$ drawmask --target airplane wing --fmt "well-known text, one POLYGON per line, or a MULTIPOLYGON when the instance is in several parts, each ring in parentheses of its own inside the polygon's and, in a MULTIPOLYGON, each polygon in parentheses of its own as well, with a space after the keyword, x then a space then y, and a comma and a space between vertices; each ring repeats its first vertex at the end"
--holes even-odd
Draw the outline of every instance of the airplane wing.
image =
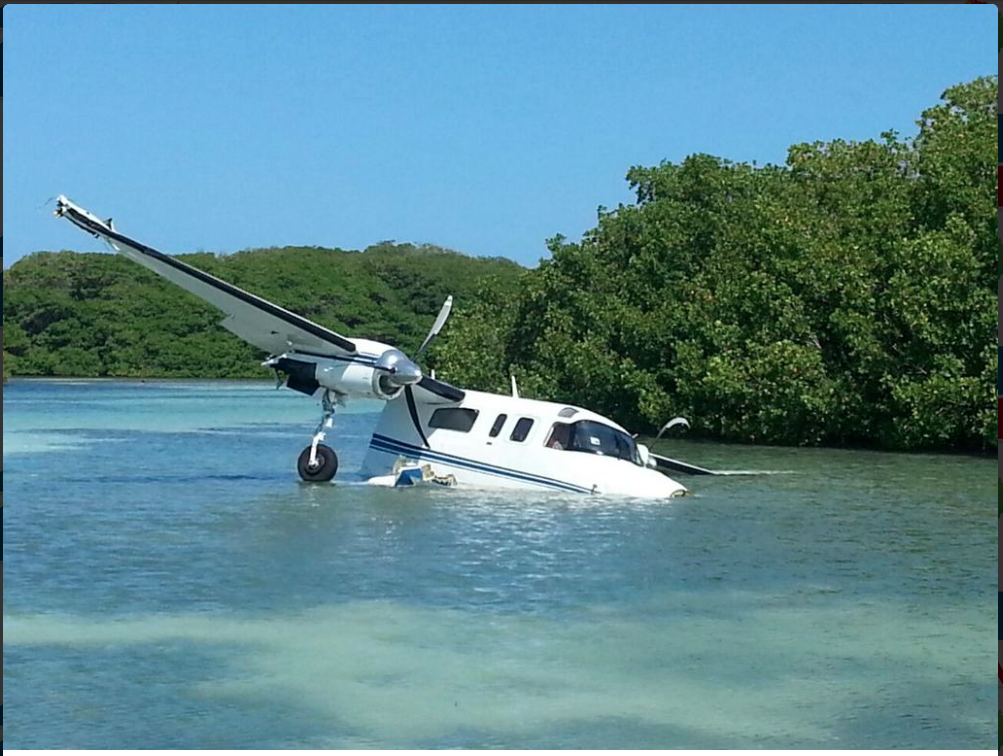
POLYGON ((695 475, 716 475, 717 473, 713 471, 693 465, 652 453, 649 453, 650 457, 656 462, 657 468, 661 472, 669 471, 695 475))
POLYGON ((711 470, 649 452, 649 456, 654 460, 659 471, 667 474, 669 471, 679 473, 695 475, 734 476, 755 476, 787 474, 787 471, 745 470, 711 470))
POLYGON ((105 222, 61 196, 58 200, 56 214, 96 237, 106 240, 116 251, 220 309, 225 315, 221 325, 245 341, 273 355, 294 349, 312 351, 324 356, 349 356, 356 353, 356 346, 352 341, 324 327, 123 235, 114 230, 110 221, 105 222))

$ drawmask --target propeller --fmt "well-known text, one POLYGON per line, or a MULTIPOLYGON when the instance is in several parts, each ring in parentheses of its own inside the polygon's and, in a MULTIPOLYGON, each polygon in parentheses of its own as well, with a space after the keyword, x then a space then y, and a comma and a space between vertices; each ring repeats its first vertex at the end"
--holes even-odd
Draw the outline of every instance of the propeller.
MULTIPOLYGON (((739 470, 712 470, 679 460, 666 457, 646 450, 650 465, 659 471, 667 474, 668 472, 692 475, 727 476, 747 476, 777 474, 773 471, 739 470)), ((686 418, 676 416, 662 427, 656 437, 656 442, 671 428, 680 426, 689 428, 690 424, 686 418)))
MULTIPOLYGON (((646 448, 647 465, 662 472, 670 471, 694 475, 716 475, 716 472, 694 465, 655 454, 646 448)), ((676 417, 666 423, 659 431, 655 438, 657 442, 668 430, 680 426, 689 428, 690 424, 686 418, 676 417)))
POLYGON ((377 364, 377 368, 387 370, 390 374, 390 381, 404 386, 409 403, 413 403, 413 386, 417 385, 430 392, 451 402, 461 402, 465 396, 464 391, 429 376, 424 375, 418 361, 441 331, 448 319, 453 305, 453 298, 450 294, 445 300, 430 330, 415 355, 415 359, 410 359, 398 350, 390 350, 381 357, 377 364))
POLYGON ((449 295, 441 308, 432 327, 416 353, 414 359, 408 357, 405 353, 398 349, 390 349, 384 352, 377 361, 375 368, 387 373, 391 382, 399 386, 410 386, 426 379, 418 360, 442 329, 451 311, 453 298, 449 295))

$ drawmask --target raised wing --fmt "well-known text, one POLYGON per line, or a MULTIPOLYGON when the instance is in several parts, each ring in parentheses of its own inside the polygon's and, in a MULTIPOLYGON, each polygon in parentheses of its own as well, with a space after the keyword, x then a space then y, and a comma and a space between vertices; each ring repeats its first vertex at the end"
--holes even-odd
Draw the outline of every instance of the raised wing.
POLYGON ((110 221, 105 222, 61 196, 57 200, 56 216, 65 218, 83 230, 108 242, 116 251, 220 309, 225 315, 221 325, 245 341, 271 354, 277 354, 296 349, 315 352, 324 356, 348 356, 356 353, 356 345, 350 340, 311 321, 125 236, 114 230, 110 221))

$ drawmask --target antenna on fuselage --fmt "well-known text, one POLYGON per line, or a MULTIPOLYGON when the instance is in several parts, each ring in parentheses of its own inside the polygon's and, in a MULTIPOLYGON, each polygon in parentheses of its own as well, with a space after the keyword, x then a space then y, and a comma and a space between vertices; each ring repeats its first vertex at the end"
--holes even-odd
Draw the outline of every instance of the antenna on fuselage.
POLYGON ((510 375, 511 382, 512 398, 519 398, 518 388, 517 385, 516 378, 513 373, 512 375, 510 375))

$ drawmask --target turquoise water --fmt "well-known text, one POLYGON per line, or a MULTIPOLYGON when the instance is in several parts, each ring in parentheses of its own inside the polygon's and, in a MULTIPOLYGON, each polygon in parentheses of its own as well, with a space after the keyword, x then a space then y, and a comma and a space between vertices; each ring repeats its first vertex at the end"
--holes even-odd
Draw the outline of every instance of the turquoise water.
POLYGON ((356 473, 380 405, 360 404, 338 418, 337 440, 344 470, 332 487, 299 485, 294 462, 317 422, 312 401, 258 384, 17 382, 4 386, 4 652, 5 746, 16 748, 288 748, 292 747, 727 748, 990 747, 996 738, 995 687, 990 676, 997 552, 991 512, 998 495, 989 459, 666 443, 662 452, 710 467, 788 471, 761 478, 689 479, 696 495, 666 504, 569 497, 369 488, 356 473))

